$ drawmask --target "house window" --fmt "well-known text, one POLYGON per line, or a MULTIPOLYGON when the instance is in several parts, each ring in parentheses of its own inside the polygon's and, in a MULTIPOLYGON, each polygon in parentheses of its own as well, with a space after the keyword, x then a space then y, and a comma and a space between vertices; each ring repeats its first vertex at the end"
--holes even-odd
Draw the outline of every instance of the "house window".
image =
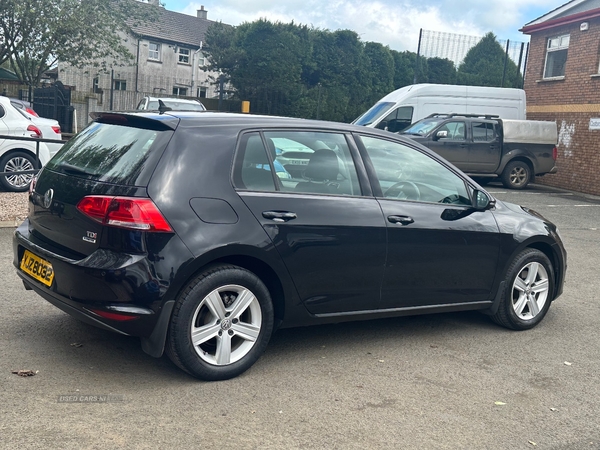
POLYGON ((92 92, 94 93, 98 93, 99 91, 99 79, 100 78, 96 77, 92 79, 94 80, 93 81, 92 92))
POLYGON ((187 88, 179 87, 173 87, 173 95, 178 96, 187 96, 187 88))
POLYGON ((124 80, 114 80, 114 90, 118 90, 125 91, 126 89, 126 81, 124 80))
POLYGON ((205 87, 199 87, 197 93, 197 97, 202 98, 206 98, 207 96, 207 88, 205 87))
POLYGON ((544 78, 564 77, 568 50, 569 45, 570 35, 566 34, 548 39, 546 58, 544 73, 544 78))
POLYGON ((190 49, 180 48, 178 50, 178 62, 184 64, 189 64, 190 56, 190 49))
POLYGON ((206 59, 204 55, 200 52, 198 55, 198 66, 200 67, 204 67, 206 64, 206 59))
POLYGON ((160 44, 151 42, 149 44, 148 55, 148 59, 158 61, 160 61, 160 52, 161 48, 160 44))

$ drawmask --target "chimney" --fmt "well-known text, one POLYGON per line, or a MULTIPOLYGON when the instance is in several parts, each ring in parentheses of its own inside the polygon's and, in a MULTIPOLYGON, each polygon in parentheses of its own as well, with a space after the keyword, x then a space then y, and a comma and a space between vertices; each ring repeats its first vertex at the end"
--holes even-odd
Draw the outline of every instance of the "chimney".
POLYGON ((207 10, 204 9, 204 5, 201 5, 201 7, 198 11, 197 9, 197 18, 203 19, 207 20, 207 10))

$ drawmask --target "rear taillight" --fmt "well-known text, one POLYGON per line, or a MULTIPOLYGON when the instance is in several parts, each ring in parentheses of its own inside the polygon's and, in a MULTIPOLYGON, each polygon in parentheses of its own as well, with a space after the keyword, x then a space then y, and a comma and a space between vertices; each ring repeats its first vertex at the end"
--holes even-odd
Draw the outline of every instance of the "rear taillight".
POLYGON ((94 220, 105 225, 122 228, 136 230, 158 232, 172 232, 172 229, 162 214, 151 200, 146 198, 115 197, 107 196, 85 196, 77 205, 77 209, 94 220))
POLYGON ((33 138, 42 138, 42 133, 40 129, 34 125, 30 125, 27 127, 27 131, 31 132, 30 136, 33 138))
POLYGON ((39 117, 39 116, 32 108, 26 107, 26 112, 30 114, 36 116, 34 117, 39 117))
POLYGON ((60 126, 53 126, 51 127, 53 131, 57 134, 60 134, 61 133, 61 129, 60 126))
POLYGON ((558 151, 556 146, 554 146, 552 156, 554 161, 556 161, 558 156, 558 151))

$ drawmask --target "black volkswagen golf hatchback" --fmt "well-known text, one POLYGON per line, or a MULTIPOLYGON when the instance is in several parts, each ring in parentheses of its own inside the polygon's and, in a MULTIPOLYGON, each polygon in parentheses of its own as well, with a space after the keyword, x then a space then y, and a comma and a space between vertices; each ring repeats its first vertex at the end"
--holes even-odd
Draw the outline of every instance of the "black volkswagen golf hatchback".
POLYGON ((121 334, 141 337, 143 351, 157 358, 166 352, 176 365, 192 375, 205 380, 229 379, 247 370, 265 350, 274 328, 445 311, 480 310, 505 327, 521 331, 537 325, 562 291, 566 268, 566 253, 555 225, 529 209, 498 201, 453 166, 417 143, 384 131, 335 123, 283 118, 202 112, 134 113, 100 113, 45 166, 30 189, 28 217, 14 234, 14 264, 25 285, 59 308, 84 321, 121 334))

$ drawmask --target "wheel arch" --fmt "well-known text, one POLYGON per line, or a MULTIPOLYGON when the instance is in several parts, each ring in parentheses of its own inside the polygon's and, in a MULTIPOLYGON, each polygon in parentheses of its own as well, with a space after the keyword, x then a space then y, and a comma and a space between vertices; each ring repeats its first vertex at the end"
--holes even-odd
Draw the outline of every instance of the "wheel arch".
POLYGON ((38 156, 37 161, 36 159, 36 154, 34 150, 32 153, 32 150, 28 148, 22 147, 14 147, 9 149, 8 149, 3 153, 0 156, 0 160, 2 160, 7 157, 13 154, 22 152, 28 154, 33 157, 34 160, 37 164, 37 169, 41 169, 41 162, 38 156))
POLYGON ((265 262, 255 257, 244 255, 233 255, 215 259, 200 270, 204 270, 207 266, 222 264, 231 264, 245 269, 255 274, 265 285, 270 293, 273 304, 275 318, 277 323, 283 321, 285 310, 285 295, 283 285, 276 272, 265 262))
POLYGON ((219 265, 234 265, 254 273, 265 285, 270 293, 274 311, 274 330, 278 328, 283 321, 285 313, 285 305, 286 293, 283 282, 277 272, 269 264, 257 257, 238 253, 238 254, 221 255, 199 261, 197 258, 187 270, 185 274, 177 284, 176 290, 172 293, 164 303, 155 328, 150 336, 141 338, 143 351, 153 357, 161 357, 164 353, 168 330, 175 302, 191 281, 196 277, 211 267, 219 265))
POLYGON ((545 241, 535 240, 525 242, 513 251, 513 253, 507 258, 502 271, 503 277, 506 275, 511 264, 520 253, 527 249, 535 249, 546 255, 552 264, 554 282, 553 299, 555 298, 562 281, 562 273, 559 266, 564 263, 561 259, 551 243, 545 241))
POLYGON ((554 284, 553 288, 553 296, 551 300, 555 300, 559 287, 562 282, 561 278, 562 276, 562 272, 560 269, 560 265, 563 263, 560 259, 558 254, 553 247, 553 246, 546 242, 536 241, 538 242, 533 242, 527 245, 525 248, 531 248, 536 249, 540 251, 546 255, 552 264, 554 284))
POLYGON ((255 254, 255 250, 249 249, 247 252, 244 246, 228 246, 224 248, 215 249, 191 261, 181 277, 177 282, 176 290, 168 298, 178 298, 189 282, 212 266, 223 264, 235 265, 253 273, 264 283, 269 291, 273 303, 276 325, 284 319, 285 313, 285 299, 294 295, 296 291, 291 291, 290 280, 282 278, 288 277, 287 270, 283 267, 278 270, 273 266, 273 262, 269 262, 255 254))
POLYGON ((503 173, 507 165, 513 162, 518 161, 524 162, 530 167, 532 177, 536 176, 535 175, 535 165, 531 157, 525 154, 521 153, 517 153, 512 155, 504 161, 501 168, 500 173, 503 173))

